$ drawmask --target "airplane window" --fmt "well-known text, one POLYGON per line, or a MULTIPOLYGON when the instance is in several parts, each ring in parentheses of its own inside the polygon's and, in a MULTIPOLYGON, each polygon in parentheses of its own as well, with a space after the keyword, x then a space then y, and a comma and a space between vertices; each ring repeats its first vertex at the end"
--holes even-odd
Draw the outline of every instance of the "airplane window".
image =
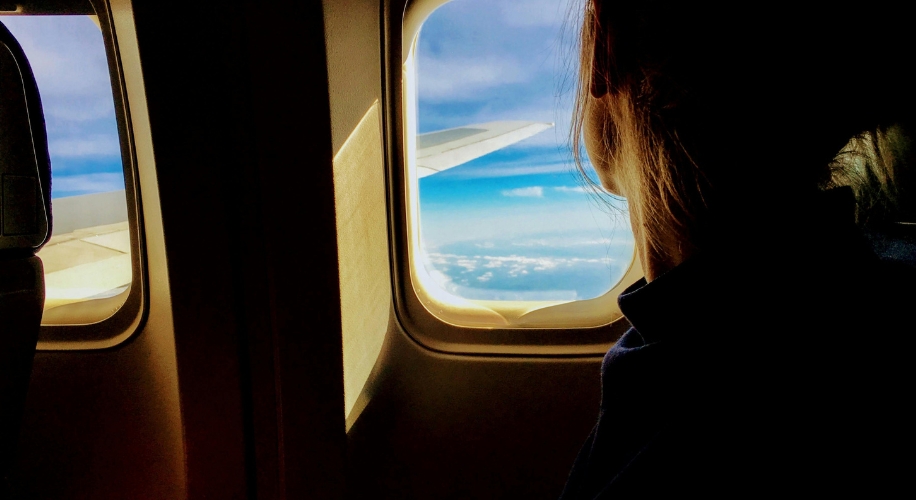
POLYGON ((1 20, 18 40, 29 60, 39 88, 45 117, 52 171, 52 196, 53 236, 39 254, 45 270, 46 297, 43 323, 88 323, 100 320, 114 313, 126 300, 132 278, 131 248, 122 154, 108 64, 102 33, 94 17, 82 15, 38 15, 34 16, 0 16, 1 20), (85 320, 74 319, 74 306, 91 302, 104 303, 103 315, 85 320))
POLYGON ((577 63, 576 34, 568 28, 568 6, 554 0, 456 0, 442 5, 426 19, 415 46, 415 126, 414 157, 419 226, 417 272, 429 276, 423 285, 438 287, 437 296, 464 299, 498 308, 500 302, 565 302, 592 299, 606 295, 623 277, 633 262, 633 237, 629 227, 625 201, 594 192, 575 169, 569 135, 577 63))

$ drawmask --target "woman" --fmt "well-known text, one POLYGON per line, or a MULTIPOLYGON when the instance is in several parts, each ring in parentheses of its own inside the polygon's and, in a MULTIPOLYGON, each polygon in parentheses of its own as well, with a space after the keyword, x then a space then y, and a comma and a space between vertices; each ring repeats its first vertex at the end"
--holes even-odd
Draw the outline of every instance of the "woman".
POLYGON ((645 278, 619 296, 620 308, 633 326, 606 355, 602 367, 602 402, 597 424, 577 457, 562 499, 607 498, 693 493, 723 496, 781 492, 887 494, 912 490, 908 475, 912 464, 910 339, 916 330, 905 312, 915 304, 912 269, 879 261, 855 224, 856 199, 834 176, 846 145, 913 116, 906 17, 877 1, 851 11, 777 0, 738 13, 711 2, 587 0, 582 32, 580 91, 573 139, 582 141, 605 190, 626 198, 645 278))

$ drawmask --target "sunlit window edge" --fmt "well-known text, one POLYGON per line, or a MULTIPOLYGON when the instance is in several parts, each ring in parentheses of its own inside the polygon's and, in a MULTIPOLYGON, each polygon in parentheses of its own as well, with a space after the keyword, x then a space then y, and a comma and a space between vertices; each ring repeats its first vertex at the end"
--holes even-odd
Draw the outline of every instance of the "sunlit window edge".
POLYGON ((81 299, 45 309, 42 318, 42 325, 67 326, 84 326, 98 324, 114 316, 128 300, 132 287, 128 285, 124 290, 114 296, 97 299, 81 299))
POLYGON ((418 106, 417 71, 416 59, 420 24, 434 9, 427 5, 423 10, 424 17, 418 22, 416 13, 409 12, 405 19, 405 38, 412 31, 402 70, 405 133, 404 138, 407 215, 408 251, 411 285, 419 301, 428 312, 440 320, 453 326, 479 328, 585 328, 606 325, 623 317, 615 299, 625 288, 644 275, 634 252, 626 272, 606 293, 593 299, 566 301, 515 301, 473 300, 454 295, 441 288, 421 261, 419 191, 416 151, 418 106))

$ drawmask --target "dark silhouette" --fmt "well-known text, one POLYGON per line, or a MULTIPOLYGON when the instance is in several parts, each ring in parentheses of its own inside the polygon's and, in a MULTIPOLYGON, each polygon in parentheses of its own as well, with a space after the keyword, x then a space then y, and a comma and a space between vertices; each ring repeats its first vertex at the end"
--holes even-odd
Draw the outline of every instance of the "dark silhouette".
POLYGON ((913 267, 891 256, 879 246, 888 227, 905 227, 913 201, 906 196, 907 126, 913 115, 913 82, 905 63, 909 56, 908 15, 881 1, 856 7, 780 1, 732 9, 714 2, 616 2, 588 0, 582 30, 580 88, 573 138, 582 141, 605 189, 627 199, 639 256, 647 276, 620 296, 620 307, 633 326, 606 355, 602 368, 602 402, 597 423, 574 465, 562 498, 618 498, 695 493, 716 496, 741 496, 754 493, 846 494, 880 496, 911 491, 912 412, 905 401, 913 378, 910 355, 914 325, 908 313, 915 303, 913 267))

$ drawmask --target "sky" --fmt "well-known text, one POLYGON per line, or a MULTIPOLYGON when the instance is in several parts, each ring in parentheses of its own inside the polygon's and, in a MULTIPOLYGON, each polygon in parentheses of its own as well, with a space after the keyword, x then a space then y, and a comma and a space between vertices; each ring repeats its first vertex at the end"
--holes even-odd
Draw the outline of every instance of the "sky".
POLYGON ((63 197, 125 189, 118 133, 107 61, 101 31, 88 16, 0 16, 0 20, 18 40, 30 63, 38 85, 46 122, 52 171, 52 199, 63 197))
POLYGON ((624 273, 632 258, 633 246, 624 200, 590 192, 576 175, 568 136, 578 62, 576 40, 579 18, 564 0, 454 0, 435 11, 422 27, 418 49, 418 121, 420 133, 499 120, 553 121, 555 127, 507 148, 420 180, 421 241, 426 252, 424 263, 441 287, 464 298, 488 300, 568 300, 593 298, 609 290, 624 273))

